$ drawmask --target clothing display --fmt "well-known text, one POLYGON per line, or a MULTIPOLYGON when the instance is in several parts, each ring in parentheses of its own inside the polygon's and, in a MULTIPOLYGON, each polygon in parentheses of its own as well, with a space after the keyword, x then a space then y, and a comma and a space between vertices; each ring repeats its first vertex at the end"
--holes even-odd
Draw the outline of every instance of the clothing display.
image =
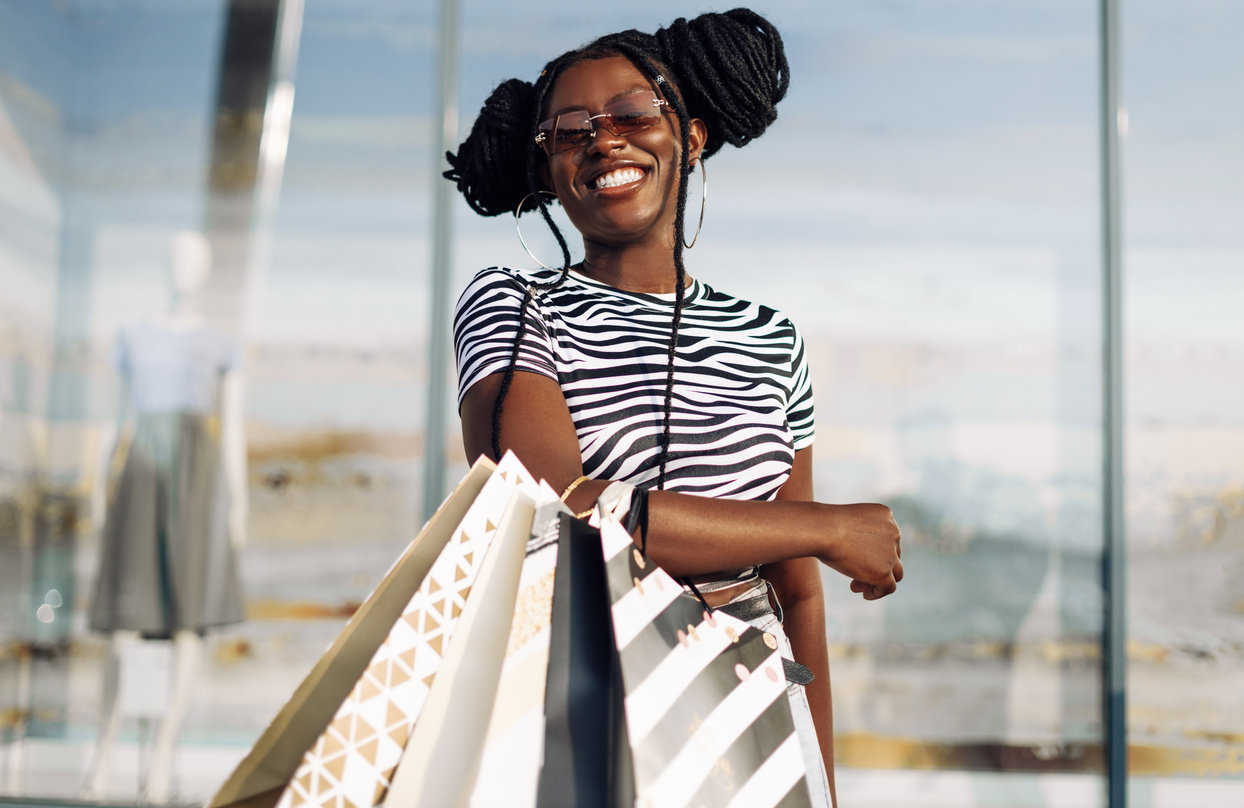
POLYGON ((90 620, 93 630, 134 630, 150 637, 167 637, 180 630, 203 631, 209 627, 241 622, 244 618, 241 592, 227 526, 229 506, 220 448, 217 408, 220 376, 239 365, 239 351, 234 341, 208 329, 174 329, 146 323, 123 329, 117 338, 116 365, 129 390, 135 418, 133 434, 101 538, 101 558, 90 620))
MULTIPOLYGON (((795 451, 813 444, 813 400, 803 340, 792 323, 775 310, 726 295, 697 280, 686 291, 675 362, 670 452, 665 490, 718 498, 772 500, 789 476, 795 451)), ((658 474, 669 337, 675 296, 624 292, 573 272, 561 286, 534 296, 517 367, 558 381, 578 433, 584 473, 592 478, 625 481, 641 487, 654 487, 658 474)), ((459 300, 453 325, 459 376, 459 400, 472 385, 487 375, 504 371, 510 361, 523 293, 530 283, 551 283, 560 273, 494 268, 479 272, 459 300)))

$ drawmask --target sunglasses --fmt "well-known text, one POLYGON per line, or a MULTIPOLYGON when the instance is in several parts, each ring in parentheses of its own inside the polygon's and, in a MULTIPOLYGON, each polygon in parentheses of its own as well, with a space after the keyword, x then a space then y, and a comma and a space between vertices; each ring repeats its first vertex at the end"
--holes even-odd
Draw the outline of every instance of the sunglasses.
POLYGON ((598 127, 602 126, 615 136, 627 137, 661 123, 661 114, 667 110, 668 102, 649 91, 627 95, 608 104, 600 114, 591 115, 585 110, 568 111, 541 123, 535 141, 549 155, 569 153, 585 147, 596 134, 598 127))

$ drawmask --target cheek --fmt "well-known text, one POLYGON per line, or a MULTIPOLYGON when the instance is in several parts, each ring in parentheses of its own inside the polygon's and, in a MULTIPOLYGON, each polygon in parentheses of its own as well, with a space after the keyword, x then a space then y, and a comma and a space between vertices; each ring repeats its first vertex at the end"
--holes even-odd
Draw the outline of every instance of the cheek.
POLYGON ((560 196, 564 195, 572 189, 577 167, 572 158, 562 155, 551 158, 544 166, 541 175, 548 187, 560 196))

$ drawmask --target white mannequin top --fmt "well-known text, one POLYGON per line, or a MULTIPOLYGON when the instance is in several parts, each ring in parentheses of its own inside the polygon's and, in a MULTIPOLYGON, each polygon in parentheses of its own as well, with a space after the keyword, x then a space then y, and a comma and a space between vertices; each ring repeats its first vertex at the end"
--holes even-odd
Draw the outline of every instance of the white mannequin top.
POLYGON ((215 413, 220 396, 221 377, 241 365, 241 348, 234 339, 209 327, 187 327, 168 323, 138 322, 123 327, 118 333, 114 350, 114 364, 129 388, 129 404, 137 415, 161 412, 215 413))

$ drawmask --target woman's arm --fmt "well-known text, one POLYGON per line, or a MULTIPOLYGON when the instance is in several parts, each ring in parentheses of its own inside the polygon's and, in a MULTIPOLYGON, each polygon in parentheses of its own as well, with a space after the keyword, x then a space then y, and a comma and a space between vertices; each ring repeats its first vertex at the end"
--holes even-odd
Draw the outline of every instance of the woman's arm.
MULTIPOLYGON (((763 574, 772 584, 784 611, 784 630, 791 644, 795 660, 808 667, 816 678, 805 688, 828 778, 832 804, 836 806, 833 746, 833 722, 830 673, 826 643, 826 631, 820 566, 814 558, 800 558, 765 566, 763 574)), ((791 475, 776 497, 780 500, 806 501, 813 498, 812 451, 810 447, 796 452, 791 475)))
MULTIPOLYGON (((903 573, 899 556, 899 531, 888 508, 879 504, 829 505, 807 501, 760 502, 724 500, 660 491, 650 493, 648 550, 653 559, 673 576, 698 575, 751 565, 761 565, 805 557, 815 558, 852 579, 852 589, 871 600, 893 592, 903 573)), ((504 404, 500 438, 501 451, 513 450, 532 474, 549 482, 556 489, 563 489, 582 474, 582 461, 574 425, 561 390, 554 380, 535 373, 517 371, 504 404)), ((465 450, 468 458, 491 454, 492 412, 503 374, 497 373, 477 381, 465 394, 461 409, 465 450)), ((610 481, 596 480, 581 484, 566 503, 575 511, 587 510, 610 481)))

